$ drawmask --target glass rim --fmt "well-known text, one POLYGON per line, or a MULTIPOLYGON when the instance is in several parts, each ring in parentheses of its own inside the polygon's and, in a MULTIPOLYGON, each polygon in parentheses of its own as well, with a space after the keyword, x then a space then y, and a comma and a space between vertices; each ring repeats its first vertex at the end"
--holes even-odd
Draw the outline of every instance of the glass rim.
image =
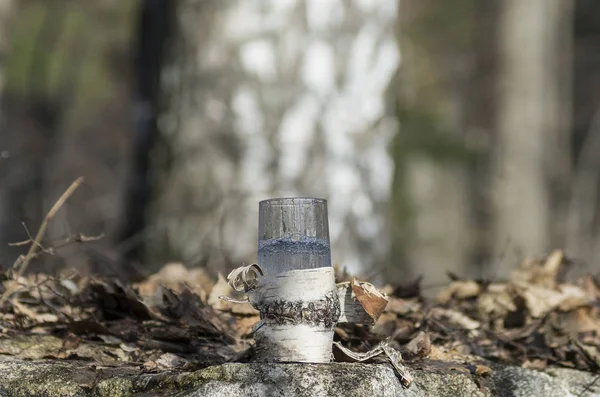
POLYGON ((299 204, 318 203, 322 203, 327 204, 327 200, 322 198, 308 197, 282 197, 280 198, 273 198, 259 201, 259 206, 262 206, 266 204, 273 205, 288 205, 299 204))

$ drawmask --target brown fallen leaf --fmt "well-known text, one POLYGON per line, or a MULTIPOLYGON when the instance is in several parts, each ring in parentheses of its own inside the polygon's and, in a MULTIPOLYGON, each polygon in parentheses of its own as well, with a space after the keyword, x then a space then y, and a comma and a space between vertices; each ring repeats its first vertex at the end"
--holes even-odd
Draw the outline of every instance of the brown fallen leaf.
POLYGON ((433 345, 430 352, 429 357, 430 360, 434 360, 446 362, 459 362, 463 363, 469 361, 469 356, 458 352, 455 350, 447 348, 443 346, 437 346, 433 345))
POLYGON ((450 323, 463 329, 468 330, 473 330, 478 329, 481 325, 481 323, 456 310, 450 309, 446 309, 435 307, 429 312, 432 317, 439 320, 446 319, 450 323))
POLYGON ((514 297, 515 293, 513 287, 503 283, 491 283, 479 296, 476 303, 476 307, 480 315, 490 317, 504 317, 509 312, 514 312, 518 309, 514 301, 514 297))
POLYGON ((581 307, 571 312, 566 314, 568 317, 566 330, 572 334, 581 333, 594 333, 600 337, 600 307, 590 306, 581 307))
POLYGON ((547 366, 547 360, 543 359, 532 359, 528 360, 525 360, 522 365, 523 368, 529 369, 542 370, 546 368, 547 366))
POLYGON ((543 266, 543 270, 551 277, 556 280, 559 273, 561 267, 565 261, 565 256, 563 250, 555 250, 548 256, 543 266))
POLYGON ((430 338, 428 334, 422 331, 420 331, 409 343, 404 346, 403 353, 407 353, 407 359, 421 359, 427 357, 431 352, 431 342, 430 338))
POLYGON ((251 334, 254 326, 260 321, 260 315, 255 315, 253 316, 235 316, 235 324, 231 327, 236 331, 236 335, 240 338, 251 334))
POLYGON ((159 369, 171 369, 183 367, 188 361, 181 357, 175 354, 170 353, 163 354, 155 361, 159 369))
POLYGON ((517 284, 517 291, 524 300, 527 308, 533 318, 538 318, 557 308, 563 311, 569 311, 590 303, 593 301, 593 298, 587 295, 584 290, 577 286, 565 284, 559 285, 557 289, 552 289, 524 283, 517 284))
POLYGON ((414 326, 406 324, 397 327, 393 332, 391 336, 392 339, 398 341, 406 340, 406 339, 410 338, 410 336, 414 334, 415 330, 414 326))
POLYGON ((482 289, 480 283, 472 280, 459 280, 451 283, 448 287, 441 291, 437 298, 437 302, 444 304, 449 302, 452 298, 459 299, 465 299, 475 297, 481 293, 482 289))
POLYGON ((350 335, 347 331, 340 327, 336 327, 335 329, 335 333, 341 340, 346 341, 350 340, 350 335))
POLYGON ((355 294, 356 298, 368 315, 376 322, 377 320, 383 312, 389 301, 389 299, 379 291, 371 284, 366 282, 359 282, 354 278, 351 285, 353 293, 355 294))
POLYGON ((390 312, 395 314, 404 315, 411 313, 420 311, 422 305, 415 299, 388 298, 390 299, 385 309, 385 312, 390 312))
POLYGON ((473 372, 475 375, 484 376, 491 374, 492 370, 488 367, 484 365, 476 365, 473 372))
POLYGON ((79 345, 81 342, 81 338, 76 335, 72 333, 68 333, 63 339, 63 341, 61 349, 68 350, 76 349, 79 345))
POLYGON ((145 280, 134 285, 138 290, 140 295, 144 297, 153 296, 161 286, 171 289, 177 292, 181 292, 185 286, 190 289, 196 294, 205 302, 210 292, 213 281, 202 268, 188 268, 183 264, 179 262, 173 262, 165 264, 160 271, 150 276, 145 280))
POLYGON ((595 301, 595 297, 588 295, 584 289, 574 285, 564 284, 559 285, 559 290, 562 296, 562 301, 558 304, 558 309, 562 311, 570 311, 590 304, 595 301))
POLYGON ((589 296, 595 297, 596 299, 600 299, 600 282, 595 278, 591 275, 587 275, 583 281, 583 287, 586 292, 589 296))
POLYGON ((382 313, 388 300, 388 298, 379 292, 375 287, 368 283, 358 282, 354 278, 353 282, 343 282, 336 285, 340 303, 341 313, 338 323, 370 324, 374 324, 382 313), (357 291, 360 297, 357 295, 357 291))
POLYGON ((525 283, 550 289, 555 288, 558 283, 562 282, 566 273, 568 262, 562 250, 556 250, 545 258, 531 258, 524 261, 519 268, 515 269, 511 274, 511 282, 516 283, 525 283))
POLYGON ((149 372, 154 371, 158 369, 158 365, 155 361, 151 360, 144 362, 143 365, 144 370, 149 372))
POLYGON ((154 317, 148 306, 140 298, 130 285, 124 283, 117 279, 95 279, 89 283, 89 293, 97 308, 101 309, 103 316, 107 319, 133 317, 139 320, 149 320, 154 317))

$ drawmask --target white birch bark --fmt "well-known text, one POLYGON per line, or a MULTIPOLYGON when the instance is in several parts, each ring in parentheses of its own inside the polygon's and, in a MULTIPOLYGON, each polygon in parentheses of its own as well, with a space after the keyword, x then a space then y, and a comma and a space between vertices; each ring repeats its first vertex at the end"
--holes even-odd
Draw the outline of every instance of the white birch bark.
POLYGON ((179 34, 173 46, 174 56, 164 75, 165 90, 170 103, 160 122, 173 153, 170 172, 160 172, 158 183, 161 193, 153 207, 150 226, 149 259, 160 262, 159 251, 192 264, 206 262, 215 269, 254 261, 257 248, 256 236, 258 200, 286 196, 314 196, 328 199, 333 262, 349 266, 354 272, 386 259, 389 240, 385 237, 387 204, 393 166, 386 148, 395 131, 395 120, 387 114, 383 96, 399 60, 394 38, 395 0, 346 2, 339 0, 265 0, 201 1, 186 0, 179 2, 178 21, 179 34))
POLYGON ((256 346, 256 356, 258 361, 327 363, 331 361, 334 328, 340 314, 340 310, 333 268, 326 267, 317 269, 295 270, 272 276, 257 277, 257 286, 248 293, 250 301, 254 307, 261 311, 261 322, 256 328, 255 334, 256 346))

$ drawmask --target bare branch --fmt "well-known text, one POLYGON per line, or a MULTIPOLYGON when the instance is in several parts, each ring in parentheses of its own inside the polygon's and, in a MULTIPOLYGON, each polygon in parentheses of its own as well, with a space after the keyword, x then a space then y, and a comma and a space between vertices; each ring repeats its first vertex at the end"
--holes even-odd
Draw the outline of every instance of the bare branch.
MULTIPOLYGON (((18 281, 27 268, 32 259, 40 255, 35 251, 41 247, 40 243, 44 236, 49 223, 55 216, 58 211, 79 186, 83 183, 84 177, 80 177, 75 180, 56 202, 45 217, 36 235, 35 239, 32 243, 25 257, 21 260, 17 260, 13 266, 17 270, 15 276, 14 274, 13 279, 18 281)), ((10 286, 0 298, 0 306, 16 291, 16 287, 10 286)))

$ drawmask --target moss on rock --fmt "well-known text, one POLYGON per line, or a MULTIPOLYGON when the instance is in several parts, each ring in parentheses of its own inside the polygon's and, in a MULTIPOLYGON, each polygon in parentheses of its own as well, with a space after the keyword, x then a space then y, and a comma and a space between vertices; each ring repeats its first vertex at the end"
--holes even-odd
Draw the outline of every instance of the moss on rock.
POLYGON ((145 397, 166 396, 189 397, 215 397, 236 395, 253 396, 293 396, 304 395, 317 396, 384 397, 389 396, 428 397, 533 396, 542 395, 554 397, 582 395, 586 397, 600 396, 600 384, 591 386, 584 392, 585 388, 592 383, 596 375, 580 371, 558 368, 548 369, 546 373, 509 366, 494 365, 491 376, 484 378, 452 370, 411 369, 415 381, 409 389, 403 389, 390 366, 378 364, 354 364, 344 363, 322 364, 250 364, 230 363, 192 372, 169 371, 160 373, 144 373, 132 366, 96 368, 90 367, 88 362, 59 360, 29 361, 0 356, 0 397, 145 397))

